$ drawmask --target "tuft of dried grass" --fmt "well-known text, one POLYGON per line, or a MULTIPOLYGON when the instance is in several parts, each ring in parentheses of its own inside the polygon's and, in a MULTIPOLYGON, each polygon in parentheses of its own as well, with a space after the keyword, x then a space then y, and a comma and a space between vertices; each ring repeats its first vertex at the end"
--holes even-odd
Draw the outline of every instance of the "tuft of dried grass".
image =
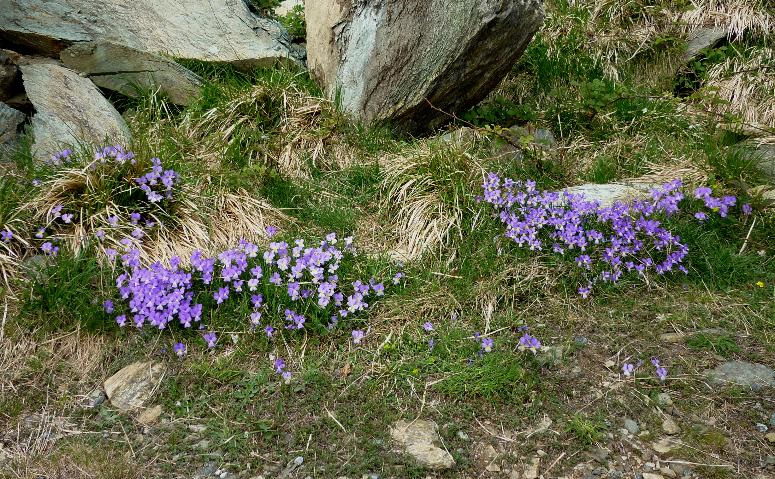
POLYGON ((424 253, 448 245, 456 231, 459 236, 464 211, 468 200, 466 190, 473 191, 484 178, 485 172, 474 151, 476 147, 476 141, 448 141, 433 139, 417 143, 399 152, 383 156, 380 161, 383 177, 381 184, 382 195, 381 207, 391 217, 391 228, 394 232, 395 244, 392 250, 403 260, 419 259, 424 253))
POLYGON ((193 202, 180 212, 176 229, 164 229, 144 247, 143 251, 148 260, 165 262, 174 256, 180 257, 185 265, 193 252, 198 250, 211 255, 236 246, 241 239, 258 243, 265 243, 268 239, 266 232, 267 225, 280 226, 292 222, 291 218, 264 200, 252 196, 243 190, 236 193, 224 192, 215 196, 207 206, 198 207, 193 202), (212 222, 207 222, 204 218, 212 218, 212 222))
POLYGON ((713 67, 708 72, 708 80, 704 89, 710 95, 700 103, 709 111, 738 117, 745 123, 761 131, 775 131, 775 102, 772 97, 775 90, 775 48, 758 48, 753 50, 748 58, 743 59, 737 56, 729 58, 724 62, 713 67), (720 104, 716 99, 720 99, 724 101, 720 104))
POLYGON ((768 0, 692 0, 692 8, 680 13, 677 18, 681 25, 684 32, 689 32, 700 28, 713 26, 726 28, 729 39, 733 41, 739 39, 747 32, 765 36, 771 34, 775 18, 770 4, 768 8, 768 0))

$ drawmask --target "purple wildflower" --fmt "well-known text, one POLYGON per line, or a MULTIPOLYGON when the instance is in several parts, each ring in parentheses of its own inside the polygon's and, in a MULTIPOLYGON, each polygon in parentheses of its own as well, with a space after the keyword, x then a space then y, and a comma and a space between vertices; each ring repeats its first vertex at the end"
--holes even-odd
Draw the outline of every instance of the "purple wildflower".
POLYGON ((526 333, 519 339, 519 350, 530 350, 534 352, 541 348, 541 344, 539 340, 535 337, 527 333, 526 333))
POLYGON ((13 239, 13 235, 14 236, 12 231, 8 229, 4 229, 6 230, 0 231, 0 239, 5 243, 9 242, 13 239))
POLYGON ((488 353, 492 351, 494 346, 494 342, 493 338, 487 337, 481 339, 481 349, 486 353, 488 353))
POLYGON ((114 309, 114 305, 112 301, 108 299, 103 302, 103 306, 104 310, 107 314, 109 314, 113 313, 114 309))
POLYGON ((360 330, 353 330, 352 333, 353 344, 360 344, 363 339, 364 339, 365 335, 364 331, 360 330))
POLYGON ((434 330, 433 324, 430 322, 426 322, 423 324, 423 328, 426 332, 430 332, 434 330))
POLYGON ((216 344, 217 340, 217 335, 213 332, 208 332, 203 334, 203 339, 204 339, 206 343, 208 348, 214 348, 216 344))
POLYGON ((186 346, 182 342, 178 342, 173 346, 173 350, 175 354, 179 357, 183 357, 186 353, 186 346))
POLYGON ((218 291, 214 293, 214 298, 217 304, 222 304, 229 297, 229 293, 230 291, 228 287, 223 287, 218 290, 218 291))

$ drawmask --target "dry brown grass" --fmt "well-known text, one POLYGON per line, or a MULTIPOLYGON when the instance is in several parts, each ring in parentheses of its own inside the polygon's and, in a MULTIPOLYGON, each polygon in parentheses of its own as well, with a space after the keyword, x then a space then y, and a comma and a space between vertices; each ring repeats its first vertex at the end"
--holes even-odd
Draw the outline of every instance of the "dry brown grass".
POLYGON ((449 244, 454 235, 461 235, 460 228, 467 200, 465 190, 474 191, 484 178, 485 171, 474 151, 476 147, 475 141, 470 140, 449 142, 433 139, 415 144, 397 153, 386 155, 380 159, 383 176, 381 184, 382 194, 381 208, 391 217, 391 228, 394 233, 395 245, 392 249, 398 259, 413 260, 422 256, 425 252, 436 251, 449 244))
POLYGON ((740 39, 744 33, 749 32, 758 35, 771 35, 775 19, 771 5, 767 6, 768 0, 692 0, 692 8, 680 14, 677 18, 686 33, 700 28, 713 26, 726 28, 728 32, 728 37, 732 40, 740 39))
POLYGON ((745 60, 738 58, 729 58, 724 62, 711 68, 708 72, 709 79, 703 90, 710 94, 710 99, 719 98, 725 102, 720 104, 716 101, 707 100, 703 102, 706 109, 723 114, 730 114, 740 118, 743 122, 762 131, 775 131, 775 50, 771 48, 761 48, 753 51, 751 57, 745 60))

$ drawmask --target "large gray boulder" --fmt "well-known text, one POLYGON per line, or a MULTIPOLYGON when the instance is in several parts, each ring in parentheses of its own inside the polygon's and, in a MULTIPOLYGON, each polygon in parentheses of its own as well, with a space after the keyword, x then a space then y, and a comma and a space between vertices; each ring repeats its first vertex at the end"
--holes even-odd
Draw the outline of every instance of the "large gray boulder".
POLYGON ((432 128, 449 119, 445 112, 456 112, 473 106, 485 97, 515 64, 543 20, 543 6, 541 0, 409 0, 398 2, 383 0, 306 0, 307 55, 310 72, 331 97, 337 99, 344 110, 367 122, 387 120, 412 131, 432 128))
POLYGON ((53 63, 41 62, 21 65, 24 86, 28 97, 34 106, 36 112, 31 121, 34 137, 32 152, 37 159, 47 159, 54 153, 63 149, 88 143, 96 145, 119 142, 126 144, 130 138, 129 129, 121 116, 89 79, 81 77, 78 73, 53 63))
POLYGON ((144 90, 153 90, 158 88, 175 104, 188 105, 198 98, 202 84, 201 78, 182 66, 163 56, 138 50, 111 42, 98 41, 75 44, 61 52, 60 57, 66 67, 82 73, 93 81, 97 86, 124 94, 131 97, 135 97, 144 90))
POLYGON ((0 9, 0 39, 35 51, 53 56, 75 43, 99 40, 109 41, 142 51, 165 54, 173 57, 231 64, 243 69, 272 64, 276 61, 292 58, 287 34, 280 24, 252 13, 244 0, 102 0, 3 0, 0 9))

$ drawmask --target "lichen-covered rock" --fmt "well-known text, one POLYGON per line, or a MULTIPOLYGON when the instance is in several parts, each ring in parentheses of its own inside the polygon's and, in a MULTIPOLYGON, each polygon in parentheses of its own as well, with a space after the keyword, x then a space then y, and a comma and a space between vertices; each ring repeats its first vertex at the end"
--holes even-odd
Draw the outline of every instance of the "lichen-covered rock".
POLYGON ((123 118, 90 80, 82 77, 76 72, 52 63, 32 63, 21 66, 25 90, 36 111, 31 121, 34 137, 32 151, 35 158, 46 159, 55 152, 65 147, 91 143, 95 145, 117 142, 127 144, 130 138, 130 132, 123 118))
POLYGON ((76 43, 97 40, 109 41, 142 51, 165 54, 173 57, 232 64, 240 68, 247 69, 293 58, 287 34, 278 22, 255 15, 244 0, 135 0, 131 1, 107 0, 97 2, 92 0, 5 0, 0 8, 0 38, 11 44, 19 45, 38 53, 57 55, 67 47, 76 43))
POLYGON ((190 105, 199 95, 202 84, 201 78, 189 70, 169 59, 160 55, 141 51, 125 46, 109 42, 98 41, 75 44, 61 52, 60 57, 65 66, 82 73, 100 87, 118 92, 135 98, 142 90, 153 90, 158 88, 175 104, 190 105))
POLYGON ((456 112, 474 105, 486 96, 512 68, 543 21, 543 8, 541 0, 517 0, 505 2, 500 0, 410 0, 399 2, 383 0, 306 0, 305 5, 307 28, 307 54, 310 71, 331 97, 339 101, 344 110, 367 122, 386 120, 410 130, 420 130, 434 127, 450 118, 443 112, 456 112))
POLYGON ((729 383, 741 386, 748 386, 755 390, 764 387, 775 387, 775 370, 762 364, 736 360, 722 363, 714 369, 706 372, 706 375, 714 382, 723 384, 729 383))
POLYGON ((149 361, 145 362, 135 362, 121 369, 105 381, 104 389, 111 404, 122 411, 134 410, 145 406, 145 403, 149 400, 161 381, 166 371, 163 364, 149 361))

